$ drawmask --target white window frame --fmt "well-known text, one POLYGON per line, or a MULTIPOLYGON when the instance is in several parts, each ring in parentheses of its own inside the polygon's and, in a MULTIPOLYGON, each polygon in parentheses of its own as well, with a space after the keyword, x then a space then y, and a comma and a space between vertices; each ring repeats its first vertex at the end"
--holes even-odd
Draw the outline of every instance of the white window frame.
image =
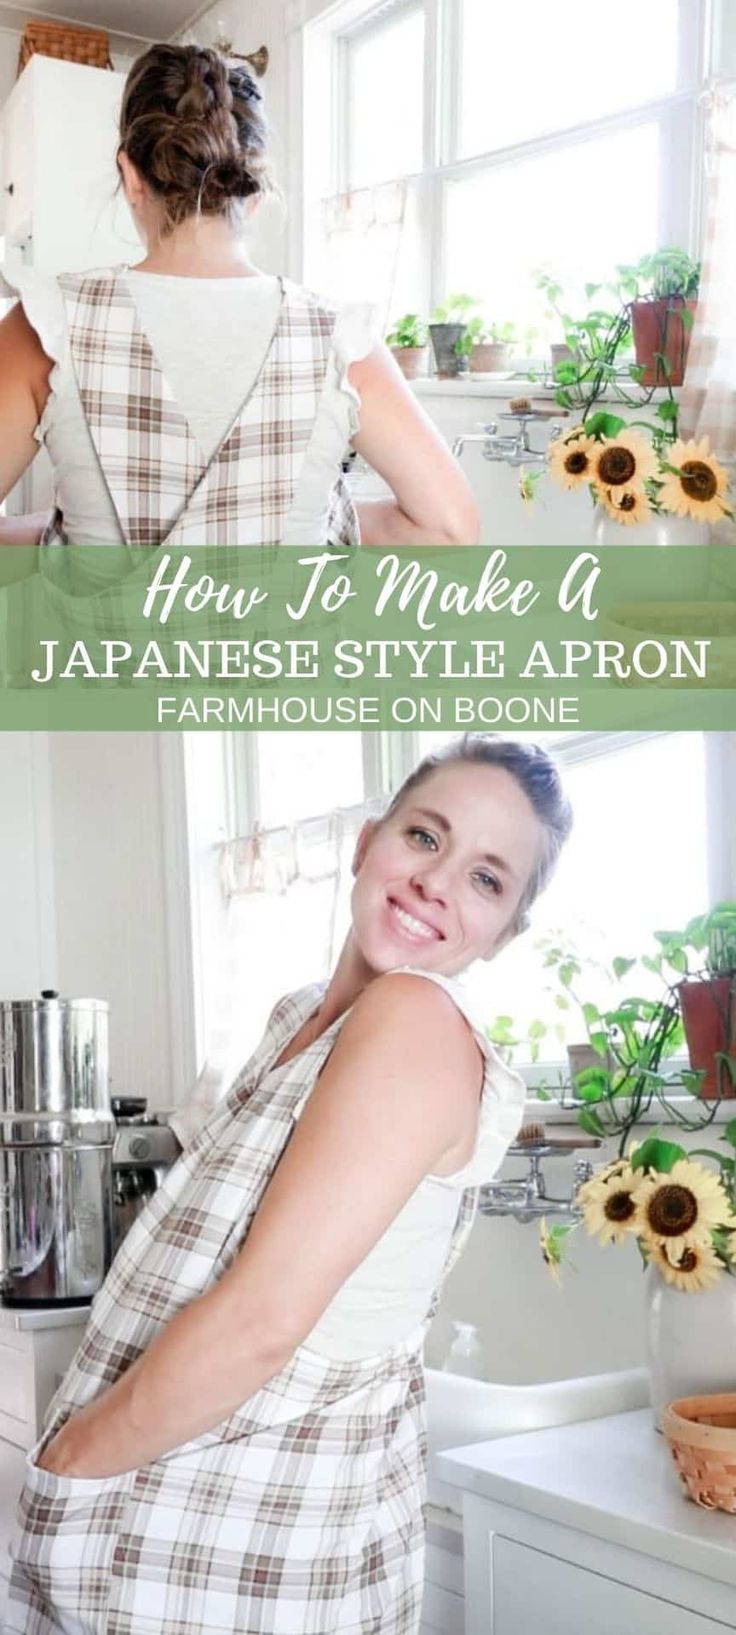
MULTIPOLYGON (((717 18, 712 0, 680 0, 680 64, 685 78, 689 67, 693 80, 689 88, 621 112, 471 158, 458 156, 458 115, 460 92, 461 17, 457 0, 340 0, 292 35, 303 86, 301 121, 295 121, 291 153, 292 190, 308 203, 346 191, 349 179, 347 157, 346 61, 351 41, 381 26, 392 15, 423 8, 426 17, 425 74, 424 167, 419 179, 419 215, 424 244, 421 264, 425 269, 425 288, 416 295, 423 310, 431 310, 445 294, 445 254, 444 207, 448 182, 539 155, 658 119, 668 144, 657 236, 660 244, 677 243, 697 257, 703 235, 703 121, 700 95, 716 59, 717 18), (330 119, 315 136, 314 104, 329 88, 330 119)), ((309 276, 310 247, 305 214, 292 233, 290 252, 295 277, 309 276)))

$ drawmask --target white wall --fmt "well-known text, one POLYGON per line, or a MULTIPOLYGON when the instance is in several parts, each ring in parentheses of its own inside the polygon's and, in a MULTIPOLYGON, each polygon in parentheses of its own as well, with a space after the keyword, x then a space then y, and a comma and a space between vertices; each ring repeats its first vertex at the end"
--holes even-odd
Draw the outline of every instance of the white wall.
POLYGON ((153 1107, 171 1105, 180 1086, 174 1083, 179 1066, 171 995, 169 906, 165 876, 167 791, 162 787, 160 745, 154 734, 59 733, 55 734, 2 733, 0 745, 0 997, 31 997, 47 986, 56 986, 64 996, 96 996, 110 1003, 111 1070, 114 1091, 148 1096, 153 1107))

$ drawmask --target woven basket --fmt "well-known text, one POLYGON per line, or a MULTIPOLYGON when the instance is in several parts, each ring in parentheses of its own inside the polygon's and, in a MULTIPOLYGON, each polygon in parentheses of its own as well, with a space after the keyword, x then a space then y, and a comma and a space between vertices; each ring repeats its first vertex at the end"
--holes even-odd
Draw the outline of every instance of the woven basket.
POLYGON ((111 69, 109 34, 105 31, 40 20, 31 20, 26 24, 21 43, 18 68, 19 75, 33 55, 41 55, 105 69, 111 69))
POLYGON ((690 1397, 673 1401, 662 1411, 661 1428, 668 1443, 681 1480, 689 1497, 704 1508, 723 1510, 736 1515, 736 1393, 690 1397))

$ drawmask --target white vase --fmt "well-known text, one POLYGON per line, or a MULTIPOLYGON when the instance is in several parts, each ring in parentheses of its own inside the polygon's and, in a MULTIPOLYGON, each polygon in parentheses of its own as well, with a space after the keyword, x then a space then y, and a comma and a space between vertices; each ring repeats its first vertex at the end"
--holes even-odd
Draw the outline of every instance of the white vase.
POLYGON ((641 546, 658 547, 667 552, 666 558, 652 552, 633 569, 633 559, 627 557, 626 561, 632 563, 631 587, 637 599, 686 603, 707 599, 710 571, 709 552, 702 550, 702 559, 690 552, 682 556, 670 547, 708 545, 711 537, 710 525, 687 518, 653 514, 646 522, 630 526, 619 523, 600 506, 596 506, 593 514, 592 543, 594 548, 641 546))
POLYGON ((666 1283, 656 1267, 650 1265, 645 1272, 647 1343, 652 1407, 658 1428, 662 1410, 671 1400, 693 1395, 736 1391, 736 1275, 725 1273, 712 1289, 691 1293, 683 1292, 666 1283))
POLYGON ((630 526, 620 523, 601 506, 594 508, 592 535, 593 544, 599 546, 706 546, 712 538, 710 525, 691 518, 652 513, 646 521, 630 526))

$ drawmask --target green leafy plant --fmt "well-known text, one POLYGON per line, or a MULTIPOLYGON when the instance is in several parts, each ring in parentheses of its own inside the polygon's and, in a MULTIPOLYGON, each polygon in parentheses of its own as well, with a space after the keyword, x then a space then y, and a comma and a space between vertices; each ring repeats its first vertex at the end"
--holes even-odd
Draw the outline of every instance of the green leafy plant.
POLYGON ((436 307, 432 315, 431 322, 439 324, 459 323, 466 324, 474 310, 481 304, 478 299, 469 295, 461 293, 456 293, 450 295, 436 307))
MULTIPOLYGON (((717 969, 719 974, 736 969, 736 903, 724 903, 691 920, 683 930, 655 932, 655 950, 637 957, 616 956, 608 967, 584 960, 573 946, 554 936, 542 940, 543 967, 552 977, 552 990, 562 1011, 577 1010, 596 1063, 580 1070, 557 1098, 562 1106, 577 1105, 579 1125, 590 1135, 619 1138, 621 1154, 633 1127, 658 1102, 670 1122, 692 1132, 711 1124, 723 1094, 687 1113, 675 1098, 683 1092, 697 1099, 704 1079, 703 1071, 685 1067, 669 1069, 666 1064, 682 1047, 685 1039, 679 993, 681 979, 702 968, 705 955, 705 971, 717 969), (622 996, 602 1007, 591 996, 591 987, 599 987, 603 978, 609 991, 619 989, 622 996), (648 981, 633 986, 634 978, 645 973, 658 979, 659 991, 652 997, 642 991, 648 981)), ((728 1059, 736 1075, 736 1060, 728 1059)))
POLYGON ((409 313, 397 320, 386 338, 386 345, 403 348, 421 348, 426 346, 428 338, 426 324, 417 314, 409 313))
MULTIPOLYGON (((543 269, 535 274, 535 285, 546 300, 546 317, 556 321, 570 356, 558 362, 552 370, 556 402, 567 411, 577 412, 584 424, 603 395, 639 409, 650 402, 658 386, 644 386, 645 367, 634 362, 632 352, 631 304, 638 299, 655 299, 655 290, 666 291, 686 328, 691 326, 692 316, 683 305, 686 291, 697 290, 699 267, 684 252, 673 249, 655 252, 634 265, 619 265, 616 280, 608 284, 586 283, 585 296, 591 304, 587 312, 579 317, 567 309, 562 285, 554 275, 543 269)), ((657 353, 661 365, 659 385, 665 388, 668 396, 655 410, 667 439, 673 443, 677 438, 678 406, 669 382, 669 361, 657 353)), ((528 378, 538 379, 534 371, 528 378)))
POLYGON ((617 268, 619 288, 627 300, 654 300, 671 298, 681 301, 697 298, 701 273, 701 264, 690 257, 688 253, 676 247, 666 247, 641 257, 635 264, 620 264, 617 268))
POLYGON ((515 325, 509 321, 503 324, 488 322, 481 316, 477 315, 468 320, 464 334, 458 342, 455 349, 459 355, 470 355, 476 345, 491 343, 510 347, 517 341, 517 331, 515 325))

